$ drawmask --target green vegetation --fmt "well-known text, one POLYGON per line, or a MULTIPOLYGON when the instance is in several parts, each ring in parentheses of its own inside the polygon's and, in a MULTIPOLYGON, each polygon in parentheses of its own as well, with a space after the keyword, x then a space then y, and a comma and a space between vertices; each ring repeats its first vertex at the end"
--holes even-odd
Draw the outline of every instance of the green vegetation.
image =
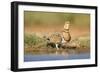
MULTIPOLYGON (((42 54, 40 53, 45 54, 45 53, 48 54, 54 53, 58 50, 56 50, 56 48, 51 47, 47 47, 47 40, 45 38, 41 38, 38 36, 34 34, 25 34, 24 40, 25 44, 25 53, 38 54, 42 54)), ((90 38, 87 36, 83 37, 81 37, 74 39, 70 41, 69 45, 67 44, 64 46, 69 46, 69 48, 65 47, 67 48, 61 48, 57 51, 59 52, 61 53, 61 52, 65 51, 67 53, 71 51, 70 49, 74 49, 77 53, 88 52, 90 52, 90 38), (77 48, 72 48, 75 47, 77 48)))
POLYGON ((45 39, 39 37, 34 34, 25 34, 24 39, 25 44, 25 48, 38 48, 42 46, 45 46, 46 42, 45 39))
POLYGON ((86 37, 81 37, 78 39, 80 42, 80 46, 83 48, 88 48, 89 50, 90 46, 90 37, 88 36, 86 37))

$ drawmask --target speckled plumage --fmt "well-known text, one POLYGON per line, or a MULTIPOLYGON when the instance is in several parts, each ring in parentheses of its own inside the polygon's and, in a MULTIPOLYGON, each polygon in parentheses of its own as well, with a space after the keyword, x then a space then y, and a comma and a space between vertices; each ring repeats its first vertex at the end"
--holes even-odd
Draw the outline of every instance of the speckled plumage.
POLYGON ((49 37, 49 41, 48 44, 55 44, 55 46, 58 50, 59 48, 59 44, 61 44, 62 40, 62 38, 60 34, 59 33, 55 33, 53 34, 49 37))

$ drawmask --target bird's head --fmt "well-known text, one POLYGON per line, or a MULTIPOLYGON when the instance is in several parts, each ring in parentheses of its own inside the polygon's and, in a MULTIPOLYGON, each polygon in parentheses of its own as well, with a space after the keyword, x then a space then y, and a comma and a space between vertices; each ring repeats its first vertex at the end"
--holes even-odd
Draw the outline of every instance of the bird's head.
POLYGON ((69 29, 70 22, 68 21, 66 21, 64 27, 64 29, 69 29))

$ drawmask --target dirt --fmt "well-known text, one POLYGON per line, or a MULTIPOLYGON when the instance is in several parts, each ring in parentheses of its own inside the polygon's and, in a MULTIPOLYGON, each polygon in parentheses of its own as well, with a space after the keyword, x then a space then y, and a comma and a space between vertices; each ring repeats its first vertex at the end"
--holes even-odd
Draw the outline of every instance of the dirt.
MULTIPOLYGON (((62 33, 63 29, 63 27, 62 26, 54 27, 36 27, 32 26, 34 27, 25 27, 24 30, 25 28, 25 33, 27 33, 32 34, 30 33, 35 33, 40 36, 42 35, 40 34, 46 34, 50 35, 55 32, 57 32, 62 33)), ((70 27, 70 32, 72 39, 82 36, 87 36, 88 35, 89 37, 90 33, 90 29, 89 28, 79 27, 70 27)))

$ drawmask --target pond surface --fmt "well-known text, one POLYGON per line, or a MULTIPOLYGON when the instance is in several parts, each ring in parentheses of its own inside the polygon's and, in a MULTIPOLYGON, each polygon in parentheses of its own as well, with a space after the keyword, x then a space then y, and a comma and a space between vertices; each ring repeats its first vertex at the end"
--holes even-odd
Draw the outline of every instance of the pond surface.
POLYGON ((65 55, 61 54, 45 54, 39 55, 25 54, 24 57, 24 62, 38 61, 47 61, 60 60, 68 60, 81 59, 89 59, 90 57, 90 53, 81 53, 79 54, 63 54, 65 55))

